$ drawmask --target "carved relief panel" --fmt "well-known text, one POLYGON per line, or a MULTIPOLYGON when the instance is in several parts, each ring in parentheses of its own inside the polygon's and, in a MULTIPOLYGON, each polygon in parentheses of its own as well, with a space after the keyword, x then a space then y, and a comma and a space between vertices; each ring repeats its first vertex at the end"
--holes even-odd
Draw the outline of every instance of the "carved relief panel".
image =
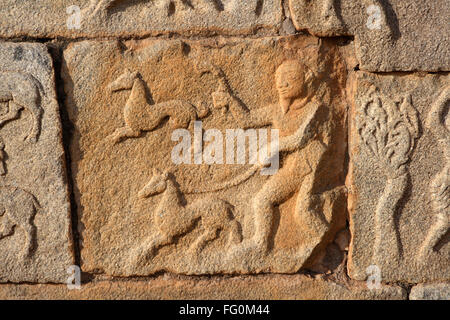
POLYGON ((449 77, 437 75, 395 77, 391 76, 378 76, 359 72, 354 82, 355 96, 352 112, 351 147, 351 166, 349 182, 350 194, 349 205, 353 238, 350 250, 349 271, 354 278, 361 280, 365 278, 365 270, 370 264, 379 267, 384 281, 426 281, 448 279, 450 275, 449 261, 450 253, 448 229, 449 200, 448 137, 449 77))
POLYGON ((87 271, 101 270, 112 275, 147 275, 163 270, 188 274, 276 272, 296 272, 313 260, 345 224, 345 191, 343 184, 345 141, 345 104, 342 97, 345 72, 334 43, 313 38, 294 38, 269 38, 261 40, 179 41, 80 42, 69 47, 64 53, 65 65, 63 73, 68 100, 67 105, 76 130, 71 146, 83 245, 82 254, 83 268, 87 271))
POLYGON ((44 45, 2 43, 0 47, 0 203, 0 282, 8 281, 15 282, 33 281, 38 282, 64 282, 67 275, 66 268, 73 264, 71 248, 70 223, 70 212, 65 172, 64 153, 62 145, 59 112, 54 90, 52 61, 44 45))

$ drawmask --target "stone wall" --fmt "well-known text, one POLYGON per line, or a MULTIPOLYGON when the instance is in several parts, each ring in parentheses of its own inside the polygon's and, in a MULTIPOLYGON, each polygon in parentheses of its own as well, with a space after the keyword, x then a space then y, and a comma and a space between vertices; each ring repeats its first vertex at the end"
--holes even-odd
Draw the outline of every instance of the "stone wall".
POLYGON ((450 0, 123 0, 48 0, 34 1, 2 0, 0 12, 0 299, 450 299, 450 116, 450 48, 450 0))

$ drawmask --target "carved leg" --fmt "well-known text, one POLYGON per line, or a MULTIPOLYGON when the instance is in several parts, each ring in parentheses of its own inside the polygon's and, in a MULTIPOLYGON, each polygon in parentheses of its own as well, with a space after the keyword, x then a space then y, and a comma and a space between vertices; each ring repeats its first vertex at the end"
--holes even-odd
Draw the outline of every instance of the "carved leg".
POLYGON ((428 255, 433 252, 434 247, 435 247, 447 232, 449 229, 449 219, 447 213, 442 212, 437 215, 437 221, 433 225, 429 231, 420 251, 418 258, 421 259, 425 258, 428 255))
POLYGON ((395 216, 397 213, 398 204, 405 194, 409 178, 409 174, 404 174, 396 178, 388 179, 383 194, 378 203, 375 215, 375 241, 374 248, 373 263, 377 265, 381 268, 385 263, 391 263, 392 266, 398 261, 400 254, 400 240, 397 234, 397 229, 395 223, 395 216))
POLYGON ((158 249, 162 247, 171 243, 172 242, 172 238, 165 235, 159 234, 150 237, 145 240, 143 244, 138 247, 137 251, 134 255, 134 265, 143 265, 151 259, 156 255, 158 249))
POLYGON ((6 123, 12 120, 17 119, 18 119, 20 111, 24 108, 23 107, 17 104, 12 101, 10 101, 9 104, 9 109, 8 113, 1 117, 0 118, 0 127, 1 127, 6 123))
POLYGON ((228 226, 227 230, 229 234, 228 239, 228 246, 230 249, 230 247, 239 243, 242 242, 242 234, 241 234, 238 222, 235 220, 229 222, 230 225, 228 226))
POLYGON ((141 131, 139 130, 135 130, 127 126, 117 129, 110 137, 114 144, 120 143, 128 138, 136 138, 140 136, 141 135, 141 131))
POLYGON ((22 226, 26 234, 26 242, 24 246, 23 253, 23 258, 27 258, 31 257, 35 247, 36 233, 36 227, 30 223, 28 223, 22 226))
POLYGON ((12 235, 14 233, 14 229, 16 225, 16 224, 9 220, 7 215, 4 215, 3 222, 3 227, 0 231, 0 240, 7 237, 12 235))
POLYGON ((321 239, 324 233, 329 229, 329 225, 322 213, 317 210, 310 208, 314 197, 312 193, 314 182, 314 177, 313 170, 308 163, 308 169, 305 171, 301 181, 301 186, 296 200, 295 217, 297 223, 305 228, 308 235, 312 238, 321 239))
POLYGON ((26 138, 26 139, 31 141, 32 142, 37 142, 38 138, 40 134, 42 118, 42 109, 41 109, 37 106, 35 106, 35 108, 39 108, 38 111, 34 111, 36 112, 32 114, 34 118, 33 125, 32 129, 30 133, 26 138))
POLYGON ((269 249, 269 241, 272 234, 272 229, 274 218, 274 207, 287 200, 297 189, 299 185, 298 182, 301 178, 300 171, 297 165, 288 165, 283 167, 274 175, 269 179, 255 197, 252 204, 255 216, 255 233, 254 233, 251 246, 256 246, 257 251, 261 251, 267 253, 269 249))
POLYGON ((219 228, 212 228, 207 230, 190 246, 189 251, 191 254, 198 258, 200 254, 208 242, 210 242, 214 240, 218 237, 218 234, 219 228))
POLYGON ((424 241, 419 254, 417 258, 421 259, 433 252, 434 248, 444 236, 447 232, 450 226, 449 216, 450 208, 450 187, 449 183, 450 169, 450 164, 447 164, 443 171, 435 177, 430 187, 430 194, 432 201, 433 207, 437 220, 431 227, 424 241))

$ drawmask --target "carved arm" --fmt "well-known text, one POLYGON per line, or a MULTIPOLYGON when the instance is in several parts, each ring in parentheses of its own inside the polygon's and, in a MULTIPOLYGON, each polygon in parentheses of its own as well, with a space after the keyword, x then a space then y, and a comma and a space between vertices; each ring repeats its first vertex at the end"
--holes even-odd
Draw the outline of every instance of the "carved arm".
POLYGON ((320 106, 316 105, 311 113, 307 116, 305 120, 295 133, 289 136, 281 138, 279 144, 279 152, 292 152, 304 148, 308 143, 314 136, 316 132, 315 131, 317 121, 317 117, 319 113, 320 106))

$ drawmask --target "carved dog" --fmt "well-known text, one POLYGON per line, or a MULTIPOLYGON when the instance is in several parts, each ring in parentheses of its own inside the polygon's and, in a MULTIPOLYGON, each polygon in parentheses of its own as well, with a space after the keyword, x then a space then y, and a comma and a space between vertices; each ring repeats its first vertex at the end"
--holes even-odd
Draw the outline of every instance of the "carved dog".
POLYGON ((151 236, 135 251, 133 264, 141 264, 146 262, 149 258, 153 257, 159 248, 172 244, 176 238, 187 233, 195 227, 197 222, 201 220, 201 225, 203 232, 195 242, 190 246, 189 250, 193 256, 197 258, 208 242, 214 241, 219 235, 219 230, 228 233, 228 245, 236 244, 242 241, 237 221, 232 218, 232 206, 225 201, 215 198, 210 198, 200 199, 192 203, 185 206, 181 205, 179 199, 179 189, 172 180, 169 173, 162 173, 158 170, 154 170, 152 179, 139 193, 139 197, 143 199, 160 194, 164 194, 157 208, 154 213, 154 217, 158 230, 156 234, 151 236))

